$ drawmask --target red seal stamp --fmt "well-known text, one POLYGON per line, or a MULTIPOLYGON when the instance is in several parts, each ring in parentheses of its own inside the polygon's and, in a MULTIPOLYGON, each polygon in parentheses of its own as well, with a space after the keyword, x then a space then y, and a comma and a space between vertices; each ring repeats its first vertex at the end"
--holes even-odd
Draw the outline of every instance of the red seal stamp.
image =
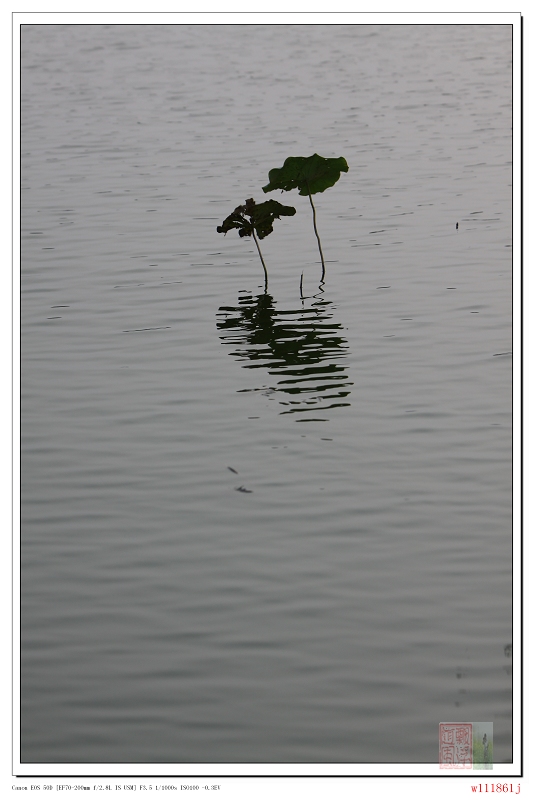
POLYGON ((473 750, 472 723, 457 723, 450 722, 439 724, 439 764, 441 769, 473 769, 473 750))

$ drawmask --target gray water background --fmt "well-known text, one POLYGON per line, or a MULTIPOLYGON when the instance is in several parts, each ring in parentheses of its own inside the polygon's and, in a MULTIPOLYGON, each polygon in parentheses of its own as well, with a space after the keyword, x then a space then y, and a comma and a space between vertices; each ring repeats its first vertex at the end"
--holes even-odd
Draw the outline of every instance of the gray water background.
POLYGON ((22 760, 26 762, 436 762, 439 721, 493 720, 495 761, 511 760, 511 488, 511 30, 509 26, 157 25, 28 25, 22 27, 22 532, 22 760), (347 158, 351 170, 315 201, 328 273, 323 287, 308 200, 295 193, 262 195, 269 171, 292 154, 347 158), (262 248, 269 271, 269 298, 264 298, 262 269, 252 241, 215 232, 222 219, 249 196, 292 204, 298 214, 278 221, 262 248))

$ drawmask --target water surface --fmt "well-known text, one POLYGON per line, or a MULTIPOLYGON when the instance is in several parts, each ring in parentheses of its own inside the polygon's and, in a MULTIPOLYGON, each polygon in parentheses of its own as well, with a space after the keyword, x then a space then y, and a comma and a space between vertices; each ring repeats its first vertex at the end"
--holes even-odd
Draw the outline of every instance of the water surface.
POLYGON ((494 760, 511 761, 511 448, 511 36, 509 26, 155 25, 26 25, 22 30, 22 753, 23 762, 349 763, 436 762, 439 721, 494 721, 494 760), (327 268, 324 286, 307 197, 270 195, 297 208, 295 218, 279 220, 261 247, 269 270, 268 293, 253 241, 218 234, 215 227, 246 197, 260 198, 270 170, 291 154, 346 158, 351 170, 315 201, 327 268))

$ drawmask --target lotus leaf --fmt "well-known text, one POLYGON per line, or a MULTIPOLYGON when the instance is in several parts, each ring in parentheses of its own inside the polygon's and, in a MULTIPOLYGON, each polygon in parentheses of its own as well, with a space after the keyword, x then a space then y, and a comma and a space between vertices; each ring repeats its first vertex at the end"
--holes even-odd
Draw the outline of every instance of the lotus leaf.
POLYGON ((275 219, 279 219, 283 216, 293 216, 297 211, 292 207, 286 206, 274 200, 269 200, 257 205, 251 197, 244 205, 238 206, 224 221, 221 226, 216 227, 218 232, 226 233, 233 228, 238 229, 239 237, 252 236, 254 229, 259 239, 263 239, 273 231, 273 223, 275 219))
POLYGON ((316 223, 316 210, 312 198, 313 194, 320 193, 332 186, 339 180, 341 172, 348 172, 349 168, 345 158, 324 158, 315 153, 309 157, 288 157, 285 161, 283 167, 270 170, 269 175, 269 183, 262 188, 265 193, 278 189, 288 191, 297 188, 300 195, 308 196, 312 207, 314 232, 316 236, 322 265, 322 284, 325 278, 325 261, 316 223))
POLYGON ((299 194, 305 196, 323 192, 332 186, 339 180, 341 172, 348 172, 349 168, 345 158, 324 158, 315 153, 309 157, 288 157, 285 161, 283 167, 272 169, 269 173, 269 183, 262 188, 265 193, 278 189, 289 191, 296 188, 299 190, 299 194))
POLYGON ((292 207, 286 206, 274 200, 269 200, 259 204, 255 203, 254 198, 246 199, 246 204, 237 207, 217 228, 217 232, 226 234, 230 229, 237 229, 240 237, 253 237, 258 251, 265 275, 265 292, 268 285, 268 279, 266 267, 257 239, 262 239, 272 233, 274 220, 286 216, 293 216, 297 211, 292 207))

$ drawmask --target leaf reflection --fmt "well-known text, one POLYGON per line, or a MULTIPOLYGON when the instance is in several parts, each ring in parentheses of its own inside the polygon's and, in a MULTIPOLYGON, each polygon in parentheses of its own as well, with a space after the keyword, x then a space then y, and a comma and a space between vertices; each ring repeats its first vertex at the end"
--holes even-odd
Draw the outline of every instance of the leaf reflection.
POLYGON ((342 325, 333 321, 332 304, 322 298, 314 298, 310 307, 293 310, 278 310, 272 296, 265 292, 255 297, 248 295, 241 297, 237 307, 224 306, 219 309, 216 322, 222 341, 237 347, 231 353, 248 369, 266 369, 268 374, 277 378, 276 385, 240 390, 260 392, 268 396, 275 395, 284 409, 280 414, 305 414, 299 421, 311 421, 310 413, 349 406, 348 398, 350 391, 347 387, 352 385, 342 362, 348 354, 348 342, 342 335, 342 325))

